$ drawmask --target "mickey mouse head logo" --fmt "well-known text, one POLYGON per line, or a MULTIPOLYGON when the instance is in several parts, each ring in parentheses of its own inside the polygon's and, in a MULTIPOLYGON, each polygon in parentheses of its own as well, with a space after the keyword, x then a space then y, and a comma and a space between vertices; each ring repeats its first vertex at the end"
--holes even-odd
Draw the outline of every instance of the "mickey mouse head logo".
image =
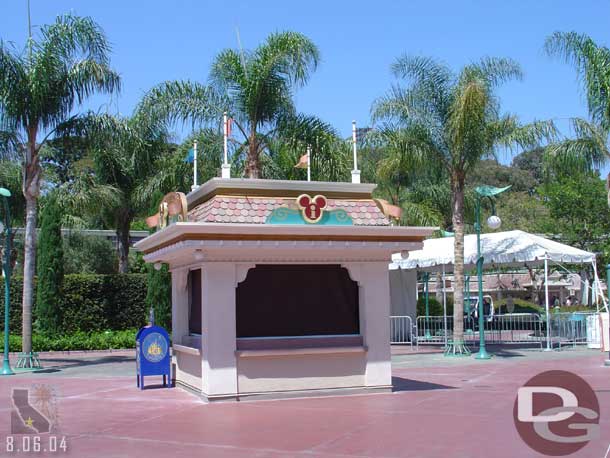
POLYGON ((323 211, 327 205, 327 199, 321 195, 317 195, 312 198, 308 195, 304 194, 298 197, 296 202, 302 212, 304 218, 307 223, 316 223, 320 220, 323 215, 323 211))

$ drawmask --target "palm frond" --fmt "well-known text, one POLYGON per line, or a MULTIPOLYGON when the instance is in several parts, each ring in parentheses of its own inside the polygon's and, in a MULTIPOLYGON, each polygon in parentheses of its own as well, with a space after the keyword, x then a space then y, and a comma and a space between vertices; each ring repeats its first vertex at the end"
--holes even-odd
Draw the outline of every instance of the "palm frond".
POLYGON ((607 47, 599 46, 587 35, 574 32, 555 32, 545 41, 545 50, 548 55, 557 56, 575 67, 578 77, 582 80, 590 114, 595 121, 603 124, 605 128, 610 128, 610 51, 607 47))
POLYGON ((26 64, 13 47, 0 39, 0 130, 11 131, 15 131, 24 125, 27 120, 28 88, 28 80, 26 68, 26 64))
POLYGON ((302 86, 307 83, 311 75, 316 69, 320 60, 320 53, 316 45, 307 37, 301 33, 290 31, 285 31, 271 34, 263 45, 259 46, 254 53, 257 59, 261 61, 263 67, 268 69, 270 74, 275 74, 280 75, 290 81, 291 85, 302 86))
POLYGON ((548 178, 552 173, 569 176, 575 173, 586 173, 595 168, 599 168, 610 159, 610 152, 607 146, 608 132, 600 126, 582 119, 572 119, 572 125, 576 137, 550 143, 545 149, 543 161, 545 174, 548 178))
POLYGON ((30 119, 36 119, 44 129, 51 130, 59 123, 64 121, 70 114, 75 105, 82 103, 84 99, 94 93, 111 93, 120 90, 120 76, 109 67, 110 45, 103 31, 92 18, 65 15, 57 17, 54 23, 42 27, 40 31, 41 39, 33 42, 33 55, 28 61, 29 71, 29 103, 28 109, 30 119))
POLYGON ((445 92, 452 83, 454 76, 450 69, 444 64, 430 57, 420 56, 403 55, 394 62, 391 67, 391 72, 396 78, 411 79, 414 85, 427 87, 437 92, 445 92))
POLYGON ((222 118, 222 113, 230 108, 228 101, 213 88, 196 82, 186 81, 167 81, 152 88, 143 98, 136 108, 136 116, 147 118, 152 124, 166 121, 171 124, 180 123, 185 124, 190 122, 192 126, 217 121, 222 118))
POLYGON ((468 70, 473 72, 486 81, 490 86, 494 87, 512 80, 521 80, 523 77, 523 73, 519 64, 512 59, 507 58, 489 57, 484 57, 479 61, 466 67, 468 70))

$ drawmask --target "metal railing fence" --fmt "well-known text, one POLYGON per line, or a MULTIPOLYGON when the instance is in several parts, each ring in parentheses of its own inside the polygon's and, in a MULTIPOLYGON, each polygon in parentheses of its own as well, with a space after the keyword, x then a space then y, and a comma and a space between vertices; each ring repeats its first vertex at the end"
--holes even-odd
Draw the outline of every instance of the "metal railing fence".
POLYGON ((414 335, 416 330, 413 325, 412 318, 409 316, 390 316, 390 340, 391 344, 409 344, 413 347, 414 335))

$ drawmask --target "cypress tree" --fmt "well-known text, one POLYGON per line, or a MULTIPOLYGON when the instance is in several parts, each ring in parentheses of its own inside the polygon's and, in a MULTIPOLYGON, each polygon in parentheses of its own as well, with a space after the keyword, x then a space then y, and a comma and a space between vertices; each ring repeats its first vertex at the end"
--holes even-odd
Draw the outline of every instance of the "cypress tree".
POLYGON ((38 248, 37 276, 38 274, 36 307, 37 327, 41 332, 49 334, 56 334, 61 332, 61 325, 62 321, 61 310, 64 270, 64 264, 63 247, 61 231, 61 223, 62 215, 61 210, 55 199, 51 197, 43 208, 41 215, 41 225, 38 248))

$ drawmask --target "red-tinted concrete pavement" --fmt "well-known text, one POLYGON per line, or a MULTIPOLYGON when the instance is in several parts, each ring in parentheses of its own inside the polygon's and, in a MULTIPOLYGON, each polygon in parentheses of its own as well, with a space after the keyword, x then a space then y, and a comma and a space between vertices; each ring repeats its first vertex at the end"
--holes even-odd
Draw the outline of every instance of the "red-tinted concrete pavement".
POLYGON ((601 409, 601 437, 573 456, 604 458, 610 444, 610 368, 602 366, 604 356, 596 351, 551 353, 508 351, 490 361, 446 359, 439 355, 399 355, 394 358, 395 393, 385 394, 232 403, 205 405, 194 396, 179 389, 137 390, 134 376, 112 376, 132 367, 133 362, 111 359, 109 363, 90 364, 77 370, 67 369, 57 373, 20 375, 0 379, 0 435, 3 441, 0 456, 5 450, 4 438, 10 431, 10 388, 42 383, 52 385, 57 393, 62 434, 67 436, 69 456, 78 457, 347 457, 523 457, 538 456, 522 442, 513 425, 512 410, 517 388, 532 376, 545 370, 562 369, 577 373, 587 380, 596 391, 601 409))

